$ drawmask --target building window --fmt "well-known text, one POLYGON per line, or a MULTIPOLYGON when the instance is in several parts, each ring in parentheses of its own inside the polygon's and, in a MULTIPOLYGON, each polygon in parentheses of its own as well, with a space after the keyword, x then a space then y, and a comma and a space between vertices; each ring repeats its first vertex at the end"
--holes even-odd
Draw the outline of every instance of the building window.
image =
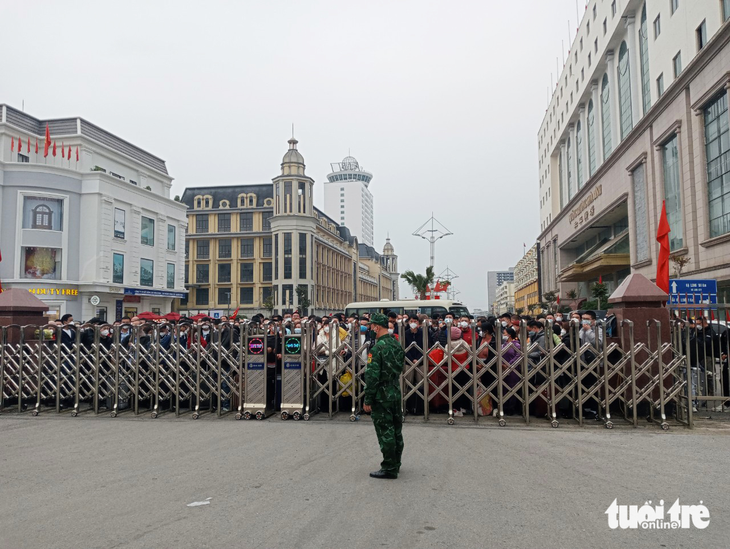
POLYGON ((196 247, 197 252, 196 257, 198 259, 209 259, 210 255, 209 244, 209 240, 198 240, 196 247))
POLYGON ((196 284, 209 284, 209 264, 197 264, 196 267, 196 284))
POLYGON ((195 302, 197 306, 207 306, 209 302, 209 288, 197 288, 195 294, 196 292, 196 302, 195 302))
POLYGON ((240 283, 250 283, 254 282, 254 263, 250 262, 240 263, 240 283))
POLYGON ((581 124, 579 120, 576 127, 576 150, 577 172, 577 187, 578 189, 582 188, 584 182, 583 179, 583 129, 581 124))
POLYGON ((223 214, 218 214, 218 232, 226 233, 231 232, 231 213, 225 213, 223 214))
POLYGON ((649 61, 646 5, 645 4, 642 11, 639 35, 640 61, 642 89, 643 114, 646 115, 651 106, 650 83, 649 61))
POLYGON ((274 251, 275 279, 279 280, 279 236, 277 233, 274 237, 274 251))
POLYGON ((679 6, 679 0, 670 0, 670 4, 671 12, 672 15, 676 12, 679 6))
POLYGON ((209 232, 209 218, 208 214, 196 214, 196 233, 201 234, 209 232))
POLYGON ((270 237, 265 237, 263 240, 263 256, 264 258, 268 258, 272 257, 272 238, 270 237))
POLYGON ((154 280, 154 261, 149 259, 140 259, 140 286, 152 287, 154 280))
POLYGON ((729 20, 730 20, 730 0, 723 0, 723 21, 725 22, 729 20))
POLYGON ((630 75, 629 52, 626 42, 622 42, 619 52, 618 73, 618 85, 619 97, 621 138, 623 141, 633 128, 632 113, 630 75))
POLYGON ((657 16, 653 23, 655 40, 656 40, 661 33, 661 22, 660 15, 657 15, 657 16))
POLYGON ((608 75, 604 75, 602 83, 601 100, 601 120, 603 131, 603 155, 604 161, 608 158, 612 151, 611 124, 610 101, 610 92, 608 75))
POLYGON ((239 221, 240 227, 240 232, 253 232, 253 212, 249 213, 240 213, 239 221))
POLYGON ((558 158, 559 183, 560 195, 560 204, 561 210, 565 206, 564 179, 564 164, 562 150, 558 158))
POLYGON ((262 230, 265 232, 270 232, 271 230, 271 219, 274 213, 270 212, 265 212, 263 213, 262 214, 262 224, 263 222, 262 230))
POLYGON ((231 263, 223 263, 218 265, 218 283, 231 283, 231 263))
POLYGON ((587 119, 588 129, 588 136, 589 168, 589 177, 592 177, 596 169, 596 145, 595 141, 596 137, 595 120, 595 111, 593 101, 591 100, 588 105, 587 119))
POLYGON ((649 216, 647 209, 646 196, 645 165, 643 162, 632 172, 633 194, 634 217, 636 229, 636 261, 641 262, 649 259, 649 238, 647 221, 649 216))
POLYGON ((676 135, 662 147, 665 198, 668 222, 671 229, 670 236, 670 250, 674 251, 683 247, 683 226, 681 206, 681 192, 678 143, 678 138, 676 135))
POLYGON ((681 74, 682 70, 681 51, 673 58, 673 67, 674 75, 675 79, 679 77, 681 74))
POLYGON ((704 48, 707 42, 707 35, 706 20, 701 23, 701 25, 696 29, 698 51, 704 48))
POLYGON ((573 144, 570 137, 567 142, 567 178, 568 200, 569 202, 572 198, 573 194, 573 144))
POLYGON ((62 223, 63 201, 60 199, 37 197, 25 197, 23 209, 23 228, 29 229, 62 231, 62 223))
POLYGON ((29 163, 29 156, 24 155, 20 153, 18 153, 17 158, 17 162, 22 163, 29 163))
POLYGON ((657 79, 657 93, 658 97, 662 96, 664 92, 664 85, 663 74, 662 72, 657 79))
POLYGON ((119 208, 115 208, 114 215, 114 238, 123 239, 125 238, 126 222, 126 214, 125 210, 119 208))
POLYGON ((119 253, 113 253, 113 261, 112 282, 116 284, 124 284, 124 255, 119 253))
POLYGON ((227 259, 231 258, 232 249, 231 239, 220 239, 218 242, 219 246, 218 253, 218 257, 222 259, 227 259))
MULTIPOLYGON (((244 305, 249 305, 253 304, 253 296, 254 288, 250 287, 240 288, 240 300, 239 304, 244 305)), ((267 289, 271 290, 270 288, 267 289)))
POLYGON ((615 17, 617 9, 616 4, 616 0, 613 0, 611 7, 612 17, 615 17))
POLYGON ((292 279, 292 233, 284 233, 284 279, 292 279))
POLYGON ((184 269, 184 282, 186 285, 189 284, 189 264, 186 263, 184 269))
POLYGON ((724 93, 704 109, 709 209, 710 236, 714 237, 730 233, 730 139, 727 92, 724 93))
POLYGON ((306 234, 300 233, 299 236, 299 279, 307 279, 307 267, 306 262, 307 252, 307 241, 306 234))
POLYGON ((176 228, 174 225, 168 224, 167 231, 167 250, 171 251, 175 251, 176 247, 176 228))
POLYGON ((254 238, 245 238, 240 241, 241 245, 240 248, 241 258, 254 258, 254 238))
POLYGON ((232 288, 218 288, 218 305, 224 305, 229 306, 232 302, 232 288))
POLYGON ((142 216, 141 219, 141 244, 150 246, 154 246, 155 225, 155 221, 153 219, 142 216))
POLYGON ((292 213, 292 181, 286 181, 284 184, 284 197, 285 213, 292 213))
POLYGON ((269 262, 265 263, 262 263, 262 282, 271 282, 272 280, 272 264, 269 262))
POLYGON ((167 263, 167 289, 175 289, 175 263, 167 263))
POLYGON ((273 288, 271 287, 263 287, 262 290, 262 302, 266 302, 269 298, 270 299, 273 294, 273 288))

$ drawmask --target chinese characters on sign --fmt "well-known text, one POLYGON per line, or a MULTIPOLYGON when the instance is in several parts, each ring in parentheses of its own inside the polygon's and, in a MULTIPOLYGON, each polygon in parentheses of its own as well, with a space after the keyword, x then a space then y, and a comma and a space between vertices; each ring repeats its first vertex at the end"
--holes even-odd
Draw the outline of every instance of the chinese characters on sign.
POLYGON ((576 230, 590 219, 595 216, 595 205, 592 204, 596 199, 602 195, 602 185, 598 185, 579 203, 577 207, 572 210, 569 219, 573 225, 576 230))

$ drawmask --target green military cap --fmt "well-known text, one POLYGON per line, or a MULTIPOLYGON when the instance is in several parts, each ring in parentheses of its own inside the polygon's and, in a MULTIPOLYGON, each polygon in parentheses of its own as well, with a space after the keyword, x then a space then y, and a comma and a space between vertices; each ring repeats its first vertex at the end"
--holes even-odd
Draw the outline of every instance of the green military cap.
POLYGON ((376 313, 371 316, 370 320, 370 324, 374 324, 386 328, 390 327, 389 326, 387 317, 381 313, 376 313))

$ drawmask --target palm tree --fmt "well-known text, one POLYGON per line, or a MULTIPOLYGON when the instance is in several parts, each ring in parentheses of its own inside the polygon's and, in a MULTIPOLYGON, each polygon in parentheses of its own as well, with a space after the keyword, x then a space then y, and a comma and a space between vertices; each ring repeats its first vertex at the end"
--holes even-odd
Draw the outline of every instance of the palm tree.
POLYGON ((421 299, 425 299, 426 297, 428 287, 434 283, 434 274, 433 267, 429 266, 426 270, 425 276, 421 274, 414 273, 413 271, 407 271, 401 275, 401 276, 421 299))

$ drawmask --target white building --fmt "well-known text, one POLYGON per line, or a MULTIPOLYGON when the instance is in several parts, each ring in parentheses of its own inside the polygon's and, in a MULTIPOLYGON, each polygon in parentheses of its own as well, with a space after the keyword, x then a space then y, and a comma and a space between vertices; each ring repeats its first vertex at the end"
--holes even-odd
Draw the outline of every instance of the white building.
POLYGON ((490 310, 494 313, 494 306, 496 299, 497 288, 505 282, 512 281, 514 280, 514 268, 510 268, 508 271, 488 271, 487 276, 487 297, 490 310))
POLYGON ((324 187, 325 212, 341 225, 345 225, 359 241, 370 246, 374 246, 374 229, 373 196, 368 188, 373 174, 363 171, 355 158, 348 156, 342 162, 331 164, 332 172, 327 177, 324 187))
POLYGON ((499 286, 497 287, 494 305, 494 314, 499 315, 515 311, 515 283, 511 282, 504 282, 499 286))
POLYGON ((577 291, 579 297, 589 297, 590 285, 602 277, 612 291, 632 271, 654 279, 657 268, 658 245, 655 241, 662 203, 666 201, 672 254, 691 259, 681 275, 689 278, 718 279, 719 293, 730 299, 730 148, 728 113, 728 90, 730 83, 730 0, 590 0, 538 134, 539 156, 540 243, 541 291, 577 291))
POLYGON ((3 288, 26 288, 48 304, 51 318, 71 312, 78 321, 97 316, 110 320, 146 311, 169 313, 173 297, 184 297, 184 239, 186 224, 186 206, 170 198, 171 179, 164 161, 80 118, 39 120, 9 106, 0 104, 0 249, 2 253, 0 276, 3 288), (56 148, 44 157, 44 137, 47 125, 56 148))

